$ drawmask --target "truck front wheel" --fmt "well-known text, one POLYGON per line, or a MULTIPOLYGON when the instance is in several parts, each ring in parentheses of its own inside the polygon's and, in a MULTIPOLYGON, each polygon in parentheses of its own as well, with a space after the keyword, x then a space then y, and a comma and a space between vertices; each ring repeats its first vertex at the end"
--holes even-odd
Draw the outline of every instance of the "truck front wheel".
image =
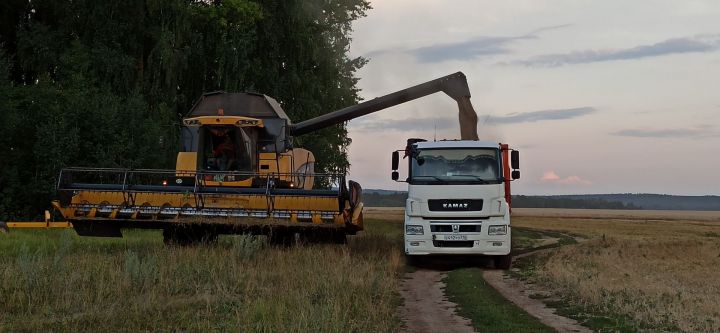
POLYGON ((495 256, 494 259, 494 265, 496 269, 500 269, 505 270, 509 269, 511 266, 512 260, 512 256, 513 255, 509 254, 507 255, 499 256, 495 256))
POLYGON ((407 265, 413 267, 419 267, 423 266, 424 262, 424 258, 421 256, 411 255, 407 255, 406 253, 405 258, 405 260, 407 265))

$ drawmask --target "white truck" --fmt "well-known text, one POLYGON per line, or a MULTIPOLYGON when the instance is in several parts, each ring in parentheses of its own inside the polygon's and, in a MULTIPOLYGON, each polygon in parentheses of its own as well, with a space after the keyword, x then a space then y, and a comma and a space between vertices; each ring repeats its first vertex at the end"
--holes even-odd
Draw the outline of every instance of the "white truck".
MULTIPOLYGON (((511 266, 511 202, 510 181, 520 178, 519 165, 519 151, 509 149, 508 145, 489 142, 464 140, 428 142, 422 139, 409 139, 403 157, 408 159, 408 198, 406 202, 404 248, 409 262, 416 262, 420 258, 445 255, 458 256, 492 256, 496 268, 507 269, 511 266)), ((403 150, 392 152, 392 179, 398 181, 399 154, 403 150)))

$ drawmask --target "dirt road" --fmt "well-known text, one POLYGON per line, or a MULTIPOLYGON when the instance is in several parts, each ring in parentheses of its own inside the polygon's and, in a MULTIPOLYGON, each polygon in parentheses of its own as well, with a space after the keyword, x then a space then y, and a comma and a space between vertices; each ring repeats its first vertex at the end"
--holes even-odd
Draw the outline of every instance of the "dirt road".
MULTIPOLYGON (((457 305, 449 301, 444 293, 445 286, 442 280, 446 277, 446 273, 439 271, 424 269, 420 269, 411 273, 407 273, 401 287, 401 294, 404 300, 401 315, 406 325, 404 332, 474 332, 471 321, 455 313, 457 305)), ((562 333, 570 333, 574 332, 589 333, 593 331, 582 326, 575 320, 555 314, 555 310, 547 307, 542 301, 530 297, 534 292, 532 286, 527 285, 521 281, 507 277, 502 270, 486 269, 483 273, 483 278, 505 298, 546 325, 562 333)), ((535 245, 540 246, 558 242, 558 238, 548 238, 535 245)), ((515 259, 538 254, 549 249, 533 251, 519 255, 515 259)), ((575 237, 576 241, 581 242, 587 239, 575 237)))
POLYGON ((542 301, 529 297, 533 293, 532 289, 520 281, 505 277, 503 271, 497 270, 485 270, 482 277, 495 289, 508 300, 516 305, 532 316, 537 318, 544 324, 552 328, 561 333, 579 332, 586 333, 591 333, 592 331, 580 325, 574 320, 570 318, 560 316, 554 313, 554 309, 548 308, 542 301))
POLYGON ((404 305, 401 309, 401 316, 406 326, 401 332, 475 332, 471 325, 471 321, 455 313, 456 304, 448 301, 444 293, 444 284, 441 280, 445 278, 446 273, 427 269, 420 269, 411 273, 407 273, 401 287, 401 294, 404 300, 404 305))

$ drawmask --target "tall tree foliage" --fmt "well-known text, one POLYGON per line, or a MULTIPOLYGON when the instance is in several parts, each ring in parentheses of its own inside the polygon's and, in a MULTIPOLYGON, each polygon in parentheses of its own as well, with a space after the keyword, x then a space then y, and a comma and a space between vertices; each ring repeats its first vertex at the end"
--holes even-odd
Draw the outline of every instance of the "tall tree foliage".
MULTIPOLYGON (((364 64, 364 59, 348 59, 349 35, 352 21, 362 16, 369 6, 365 0, 214 0, 148 0, 102 1, 7 0, 0 5, 0 220, 29 217, 48 205, 59 169, 70 166, 149 168, 171 168, 177 148, 179 119, 203 92, 219 90, 261 92, 277 98, 295 122, 357 103, 359 99, 354 72, 364 64)), ((316 153, 319 172, 343 172, 348 166, 346 150, 350 141, 343 125, 297 138, 296 146, 305 146, 316 153)))

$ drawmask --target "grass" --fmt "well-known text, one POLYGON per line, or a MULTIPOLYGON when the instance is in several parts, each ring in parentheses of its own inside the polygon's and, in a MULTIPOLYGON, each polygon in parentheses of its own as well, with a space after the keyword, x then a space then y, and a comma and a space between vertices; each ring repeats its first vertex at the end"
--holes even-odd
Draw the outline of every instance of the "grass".
POLYGON ((671 331, 692 332, 720 332, 720 290, 717 283, 720 279, 720 245, 715 237, 720 231, 720 223, 713 220, 681 220, 681 215, 671 214, 667 220, 656 214, 651 221, 642 216, 625 215, 621 217, 603 216, 575 216, 559 217, 526 215, 515 218, 514 225, 584 235, 590 240, 575 245, 562 247, 542 257, 519 261, 516 265, 526 279, 554 292, 551 302, 562 313, 580 320, 583 324, 601 332, 671 331))
POLYGON ((401 248, 402 223, 370 220, 366 221, 366 235, 352 237, 347 246, 320 245, 291 248, 268 247, 262 238, 241 236, 221 237, 216 245, 181 248, 163 246, 160 232, 129 230, 122 239, 80 238, 70 230, 13 231, 0 236, 0 325, 0 331, 44 331, 65 332, 88 331, 237 331, 272 332, 278 331, 307 332, 392 332, 400 326, 395 310, 399 302, 397 291, 403 264, 401 248))
MULTIPOLYGON (((559 289, 550 294, 540 293, 530 295, 531 298, 539 299, 551 308, 555 309, 556 314, 575 319, 584 326, 596 332, 608 332, 629 333, 643 331, 653 332, 660 331, 678 331, 677 327, 668 326, 664 327, 658 326, 649 326, 628 315, 621 313, 612 307, 579 302, 572 291, 559 292, 559 289)), ((514 264, 515 269, 509 272, 510 276, 527 281, 539 282, 539 276, 538 271, 542 271, 549 257, 548 255, 536 255, 517 260, 514 264)))
POLYGON ((459 304, 458 313, 466 318, 470 318, 474 327, 480 332, 531 332, 535 333, 548 332, 554 332, 554 330, 546 326, 533 317, 506 300, 482 278, 482 270, 478 268, 465 268, 449 272, 445 280, 446 286, 446 293, 451 301, 459 304))
POLYGON ((512 230, 512 251, 513 255, 517 255, 534 251, 562 246, 565 245, 578 243, 575 238, 564 233, 542 230, 538 230, 530 228, 514 227, 512 230))
MULTIPOLYGON (((549 327, 508 301, 483 279, 481 268, 461 268, 449 272, 445 280, 446 288, 446 293, 451 301, 458 304, 458 313, 462 316, 471 319, 474 327, 481 332, 555 332, 549 327)), ((576 243, 575 239, 565 234, 557 232, 549 232, 527 228, 519 228, 515 227, 512 234, 513 240, 513 253, 518 254, 542 248, 547 248, 576 243)))

